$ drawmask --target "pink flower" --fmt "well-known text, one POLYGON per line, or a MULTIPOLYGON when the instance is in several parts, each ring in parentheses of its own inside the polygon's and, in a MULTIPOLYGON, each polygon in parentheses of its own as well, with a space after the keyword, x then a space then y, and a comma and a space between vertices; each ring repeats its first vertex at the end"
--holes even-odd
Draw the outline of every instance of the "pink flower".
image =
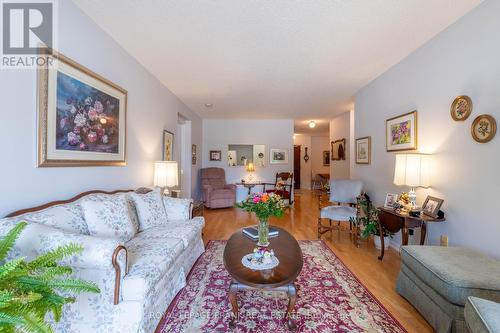
POLYGON ((87 136, 88 140, 92 143, 96 141, 97 140, 97 136, 96 132, 90 131, 87 136))
POLYGON ((260 201, 260 197, 256 196, 254 197, 253 198, 253 202, 255 203, 259 203, 260 201))
POLYGON ((87 149, 87 145, 85 143, 81 143, 79 147, 80 147, 80 150, 86 150, 87 149))
POLYGON ((98 113, 95 108, 90 108, 88 112, 88 116, 91 121, 94 121, 98 119, 98 113))

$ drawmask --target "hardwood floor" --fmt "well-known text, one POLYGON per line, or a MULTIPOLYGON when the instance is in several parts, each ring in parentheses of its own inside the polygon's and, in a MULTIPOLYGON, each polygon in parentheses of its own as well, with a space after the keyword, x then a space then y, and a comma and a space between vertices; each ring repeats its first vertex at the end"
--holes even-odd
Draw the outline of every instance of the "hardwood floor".
MULTIPOLYGON (((392 249, 387 250, 383 262, 377 259, 378 252, 371 241, 362 241, 360 247, 356 248, 348 232, 333 231, 322 236, 323 240, 360 280, 408 331, 421 333, 434 331, 413 307, 403 298, 395 292, 395 285, 400 266, 400 258, 398 252, 392 249)), ((317 239, 317 228, 318 206, 317 198, 310 191, 302 190, 297 192, 293 209, 287 209, 285 216, 281 219, 273 218, 270 223, 284 228, 294 235, 298 240, 306 240, 317 239)), ((257 220, 253 215, 234 208, 209 210, 205 209, 206 225, 204 231, 204 238, 205 242, 212 240, 228 239, 235 231, 245 226, 257 224, 257 220)))

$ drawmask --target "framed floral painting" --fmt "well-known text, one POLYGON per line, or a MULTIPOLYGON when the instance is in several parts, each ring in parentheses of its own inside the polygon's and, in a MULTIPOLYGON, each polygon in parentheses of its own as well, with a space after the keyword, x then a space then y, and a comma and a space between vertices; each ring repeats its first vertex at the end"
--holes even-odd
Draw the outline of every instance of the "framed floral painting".
POLYGON ((164 161, 172 161, 173 159, 174 145, 174 134, 171 132, 164 130, 163 133, 163 152, 162 156, 164 161))
POLYGON ((126 166, 126 125, 127 91, 106 79, 60 54, 53 52, 51 56, 56 66, 50 68, 42 67, 38 69, 38 167, 99 166, 126 166))
POLYGON ((371 162, 371 137, 370 136, 356 139, 356 161, 355 159, 356 164, 370 164, 371 162))
POLYGON ((409 113, 405 114, 386 120, 386 149, 388 152, 392 151, 415 150, 417 149, 418 124, 417 123, 417 110, 409 113))

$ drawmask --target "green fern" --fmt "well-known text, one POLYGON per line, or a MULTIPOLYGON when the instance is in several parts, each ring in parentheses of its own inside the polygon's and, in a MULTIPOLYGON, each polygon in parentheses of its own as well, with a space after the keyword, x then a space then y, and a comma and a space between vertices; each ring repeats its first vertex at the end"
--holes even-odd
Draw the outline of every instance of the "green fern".
POLYGON ((74 297, 66 297, 59 295, 58 291, 70 292, 74 294, 86 292, 99 293, 99 288, 94 283, 71 278, 72 271, 71 267, 57 265, 60 261, 67 257, 82 253, 83 247, 77 244, 70 244, 57 248, 42 255, 30 262, 26 262, 24 257, 5 262, 7 255, 26 226, 27 222, 21 222, 0 239, 0 262, 4 262, 0 269, 0 332, 12 333, 17 332, 51 333, 54 329, 45 321, 46 313, 52 313, 56 323, 60 320, 64 305, 75 301, 74 297))

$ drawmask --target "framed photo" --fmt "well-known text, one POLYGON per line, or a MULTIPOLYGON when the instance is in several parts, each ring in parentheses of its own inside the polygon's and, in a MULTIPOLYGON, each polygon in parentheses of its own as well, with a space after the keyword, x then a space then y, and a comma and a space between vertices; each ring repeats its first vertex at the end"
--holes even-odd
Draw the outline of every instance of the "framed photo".
POLYGON ((456 121, 465 121, 470 115, 472 111, 473 107, 472 101, 470 97, 466 96, 459 96, 457 97, 456 97, 451 106, 450 111, 452 118, 456 121))
POLYGON ((329 166, 330 164, 330 151, 323 151, 323 166, 329 166))
POLYGON ((434 218, 438 218, 438 213, 444 201, 444 200, 435 197, 429 196, 428 195, 422 207, 422 212, 426 215, 430 216, 434 218))
POLYGON ((38 119, 38 167, 122 166, 126 166, 126 127, 127 91, 85 67, 62 55, 52 50, 52 55, 44 55, 53 58, 54 68, 39 67, 37 81, 38 119))
POLYGON ((211 150, 209 154, 210 161, 221 161, 221 151, 219 150, 211 150))
POLYGON ((490 115, 481 115, 476 117, 471 127, 471 133, 475 141, 481 143, 485 143, 491 141, 495 137, 497 128, 496 124, 496 120, 490 115))
POLYGON ((337 140, 331 142, 331 160, 345 160, 345 143, 346 141, 344 137, 343 139, 337 140))
POLYGON ((192 147, 192 165, 196 165, 197 161, 197 146, 193 144, 192 147))
POLYGON ((286 149, 270 149, 270 163, 273 164, 288 164, 288 150, 286 149))
POLYGON ((417 110, 409 113, 405 114, 386 120, 386 150, 389 152, 394 151, 413 150, 417 149, 418 128, 417 119, 417 110))
POLYGON ((171 161, 173 160, 174 144, 174 134, 168 131, 164 130, 163 133, 163 160, 166 161, 171 161))
POLYGON ((390 209, 394 208, 394 204, 398 201, 398 194, 388 193, 386 196, 385 202, 384 205, 385 208, 390 208, 390 209))
POLYGON ((371 162, 371 137, 370 136, 356 139, 356 158, 355 162, 358 164, 370 164, 371 162))

